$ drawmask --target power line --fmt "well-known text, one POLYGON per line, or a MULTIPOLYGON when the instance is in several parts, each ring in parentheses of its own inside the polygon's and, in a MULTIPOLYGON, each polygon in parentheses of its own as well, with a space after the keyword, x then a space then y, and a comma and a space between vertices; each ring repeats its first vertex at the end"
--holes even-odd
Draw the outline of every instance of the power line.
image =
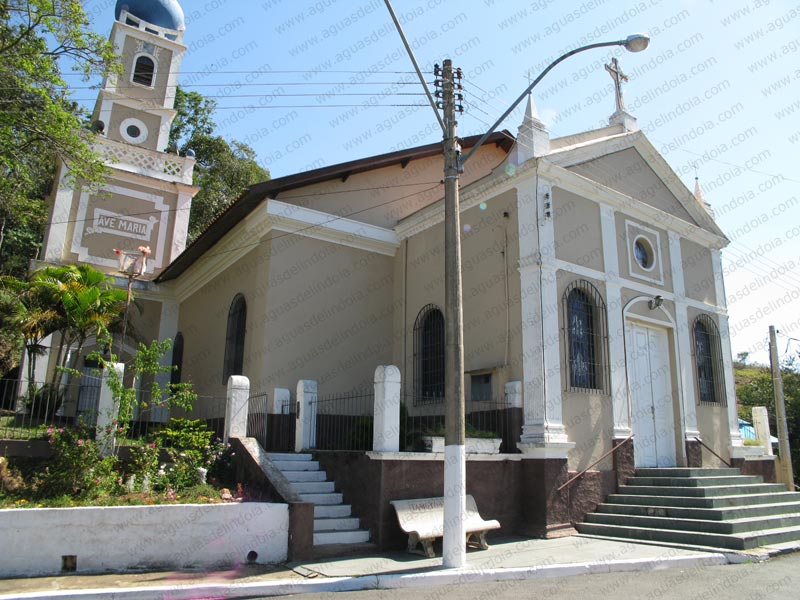
MULTIPOLYGON (((440 187, 443 182, 438 182, 437 184, 424 190, 377 204, 339 216, 336 216, 323 222, 306 226, 290 232, 285 232, 277 235, 273 235, 269 240, 274 240, 289 236, 301 234, 303 232, 326 225, 339 220, 346 219, 358 214, 410 198, 417 195, 424 194, 440 187)), ((219 256, 240 250, 257 246, 268 240, 258 240, 258 241, 246 244, 215 253, 210 254, 204 253, 202 257, 214 257, 219 256)))
MULTIPOLYGON (((342 194, 367 191, 386 190, 398 187, 409 187, 436 184, 440 182, 418 182, 420 183, 402 184, 395 184, 391 186, 381 186, 353 189, 323 192, 318 192, 311 194, 293 195, 292 198, 306 198, 319 197, 334 194, 342 194)), ((127 213, 121 216, 128 217, 153 215, 190 210, 190 208, 176 208, 172 209, 147 211, 131 213, 127 213)), ((59 225, 94 221, 94 218, 84 218, 82 219, 72 219, 60 221, 48 221, 43 223, 43 225, 59 225)))

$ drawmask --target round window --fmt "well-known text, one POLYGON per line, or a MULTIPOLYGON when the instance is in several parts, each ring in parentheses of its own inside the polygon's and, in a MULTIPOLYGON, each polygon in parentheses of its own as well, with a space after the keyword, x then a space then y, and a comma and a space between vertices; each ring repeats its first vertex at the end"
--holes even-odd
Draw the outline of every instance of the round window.
POLYGON ((147 126, 141 120, 134 118, 127 118, 122 121, 119 128, 120 134, 125 141, 134 144, 141 144, 147 139, 148 133, 147 126))
POLYGON ((640 267, 646 270, 652 269, 654 262, 654 256, 652 247, 647 239, 640 236, 634 242, 634 254, 636 261, 640 267))

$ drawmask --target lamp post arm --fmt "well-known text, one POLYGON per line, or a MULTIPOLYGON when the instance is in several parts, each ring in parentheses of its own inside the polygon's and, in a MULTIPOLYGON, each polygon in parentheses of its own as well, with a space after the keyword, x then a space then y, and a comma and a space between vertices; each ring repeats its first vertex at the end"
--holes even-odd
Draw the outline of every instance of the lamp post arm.
POLYGON ((498 119, 490 128, 476 143, 464 157, 459 160, 461 169, 467 161, 509 115, 525 98, 540 81, 557 65, 564 60, 577 53, 588 50, 602 47, 619 46, 624 46, 628 40, 616 40, 618 41, 602 42, 596 43, 576 48, 562 55, 549 64, 498 119))

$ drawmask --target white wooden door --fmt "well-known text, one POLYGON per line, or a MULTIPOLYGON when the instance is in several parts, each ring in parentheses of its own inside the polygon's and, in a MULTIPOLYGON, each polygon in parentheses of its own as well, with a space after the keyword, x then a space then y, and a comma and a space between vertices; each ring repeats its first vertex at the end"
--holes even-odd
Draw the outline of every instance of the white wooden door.
POLYGON ((675 423, 672 390, 672 375, 670 364, 668 337, 666 330, 628 322, 628 373, 634 441, 635 467, 667 467, 676 465, 675 423))

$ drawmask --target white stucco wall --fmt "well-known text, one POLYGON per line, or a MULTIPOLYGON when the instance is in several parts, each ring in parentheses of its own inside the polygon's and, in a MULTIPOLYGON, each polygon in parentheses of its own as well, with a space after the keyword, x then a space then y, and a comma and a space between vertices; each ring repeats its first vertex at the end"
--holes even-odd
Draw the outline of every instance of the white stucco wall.
POLYGON ((247 562, 248 553, 253 550, 258 554, 256 562, 270 564, 287 560, 289 513, 287 504, 242 503, 238 504, 60 508, 46 509, 18 509, 0 510, 0 538, 3 548, 0 552, 0 577, 54 575, 62 573, 62 556, 77 556, 77 573, 150 569, 229 567, 247 562))

